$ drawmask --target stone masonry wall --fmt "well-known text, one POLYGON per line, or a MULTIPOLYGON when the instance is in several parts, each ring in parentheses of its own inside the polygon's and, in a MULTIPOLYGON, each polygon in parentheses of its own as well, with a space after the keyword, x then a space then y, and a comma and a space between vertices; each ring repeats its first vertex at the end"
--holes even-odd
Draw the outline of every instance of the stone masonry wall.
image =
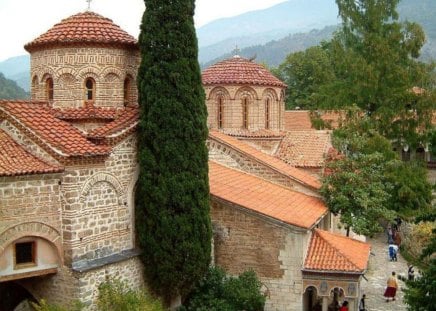
POLYGON ((134 136, 130 136, 115 147, 109 158, 101 166, 73 167, 67 167, 62 180, 62 191, 64 195, 62 228, 64 241, 66 261, 70 265, 73 261, 88 260, 104 257, 124 250, 133 248, 133 228, 132 219, 133 209, 128 202, 128 189, 134 177, 136 168, 136 141, 134 136))
POLYGON ((245 154, 234 149, 230 146, 209 138, 207 142, 207 146, 209 151, 209 159, 217 162, 229 167, 236 168, 274 183, 278 184, 296 191, 304 193, 311 196, 319 197, 319 195, 316 191, 297 182, 290 177, 272 168, 265 163, 258 161, 249 155, 245 154))
POLYGON ((130 78, 129 96, 129 103, 137 104, 136 74, 139 63, 139 51, 118 48, 98 47, 71 47, 69 48, 59 48, 36 51, 31 54, 31 99, 48 100, 46 89, 46 81, 49 77, 53 79, 53 106, 57 108, 75 108, 84 106, 85 96, 85 78, 93 78, 96 84, 94 105, 101 107, 124 107, 124 84, 125 78, 130 78))
POLYGON ((206 98, 206 102, 208 113, 208 118, 207 122, 209 127, 214 129, 218 129, 218 98, 221 97, 223 102, 222 129, 241 129, 243 126, 243 117, 242 98, 246 97, 248 100, 248 129, 253 130, 266 129, 266 101, 268 97, 270 103, 269 114, 269 123, 268 128, 274 130, 283 129, 284 103, 284 99, 280 88, 276 87, 246 86, 232 85, 214 87, 210 86, 205 86, 206 98))
POLYGON ((274 224, 267 220, 233 206, 229 206, 212 199, 211 208, 211 215, 214 231, 214 248, 215 264, 223 268, 231 275, 239 274, 249 269, 253 269, 264 285, 268 297, 265 310, 270 311, 292 311, 301 309, 302 301, 302 278, 301 271, 305 250, 307 246, 309 235, 306 231, 293 230, 274 224))

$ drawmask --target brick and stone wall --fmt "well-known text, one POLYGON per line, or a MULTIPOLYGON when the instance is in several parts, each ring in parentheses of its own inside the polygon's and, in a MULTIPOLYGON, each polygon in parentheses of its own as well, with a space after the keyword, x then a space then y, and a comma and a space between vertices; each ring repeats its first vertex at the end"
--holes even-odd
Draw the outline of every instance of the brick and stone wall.
POLYGON ((248 102, 248 130, 269 129, 276 130, 283 129, 284 101, 281 88, 275 87, 253 86, 228 85, 226 86, 218 86, 214 87, 210 86, 205 86, 206 102, 208 113, 208 118, 207 122, 209 127, 215 129, 219 128, 218 119, 218 102, 220 97, 223 105, 222 114, 222 128, 227 129, 239 129, 243 128, 243 107, 242 102, 243 98, 247 98, 248 102), (266 117, 267 115, 266 106, 267 99, 269 102, 269 121, 267 126, 266 117))
POLYGON ((292 229, 288 226, 276 223, 238 207, 232 206, 213 198, 211 204, 211 215, 214 231, 214 260, 215 264, 224 268, 229 274, 236 275, 250 269, 254 270, 264 285, 268 297, 265 310, 300 310, 302 303, 302 279, 301 270, 309 236, 306 230, 292 229))
POLYGON ((128 89, 128 101, 132 104, 137 104, 136 74, 139 63, 139 51, 117 48, 93 47, 71 47, 67 48, 58 48, 36 51, 31 54, 31 98, 37 100, 48 100, 46 88, 46 82, 48 78, 53 79, 53 108, 75 108, 84 106, 85 98, 85 79, 92 78, 95 82, 95 96, 94 105, 100 107, 124 107, 124 82, 127 77, 130 81, 128 89))

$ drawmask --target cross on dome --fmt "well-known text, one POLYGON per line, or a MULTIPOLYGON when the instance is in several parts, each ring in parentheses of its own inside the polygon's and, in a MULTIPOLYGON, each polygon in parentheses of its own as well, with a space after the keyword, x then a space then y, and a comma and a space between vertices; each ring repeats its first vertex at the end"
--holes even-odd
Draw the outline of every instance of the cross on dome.
POLYGON ((90 7, 92 0, 86 0, 86 1, 88 4, 87 11, 91 10, 90 9, 90 7))

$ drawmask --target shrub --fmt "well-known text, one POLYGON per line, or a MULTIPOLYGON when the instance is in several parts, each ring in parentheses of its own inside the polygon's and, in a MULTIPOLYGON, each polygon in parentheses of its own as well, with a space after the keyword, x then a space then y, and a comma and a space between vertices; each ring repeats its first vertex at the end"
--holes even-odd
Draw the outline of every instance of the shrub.
POLYGON ((250 270, 243 273, 238 277, 226 277, 225 271, 218 267, 211 268, 203 279, 197 283, 193 290, 187 298, 183 307, 179 308, 179 311, 189 311, 193 310, 198 311, 236 311, 240 310, 251 311, 258 311, 263 310, 265 302, 265 296, 260 293, 261 284, 254 271, 250 270))
POLYGON ((105 311, 162 311, 164 310, 160 301, 151 297, 149 293, 144 290, 134 290, 129 287, 126 282, 124 282, 117 280, 112 280, 102 283, 99 287, 99 295, 97 303, 98 310, 105 311))

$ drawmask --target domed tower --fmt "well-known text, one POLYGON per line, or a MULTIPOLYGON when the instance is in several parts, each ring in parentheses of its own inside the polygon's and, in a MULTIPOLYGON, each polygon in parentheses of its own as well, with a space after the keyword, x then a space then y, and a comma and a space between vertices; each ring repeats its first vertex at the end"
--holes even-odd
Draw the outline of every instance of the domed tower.
POLYGON ((137 40, 123 30, 111 20, 93 12, 87 11, 66 18, 25 46, 31 57, 31 99, 49 101, 54 108, 78 108, 88 105, 99 107, 106 107, 121 108, 130 103, 137 104, 136 75, 140 60, 137 40))
POLYGON ((281 81, 275 77, 264 67, 240 56, 236 55, 209 67, 203 71, 202 76, 203 83, 206 95, 206 101, 208 112, 208 124, 211 129, 238 130, 256 131, 265 129, 268 130, 283 130, 284 103, 284 92, 286 85, 281 81))

